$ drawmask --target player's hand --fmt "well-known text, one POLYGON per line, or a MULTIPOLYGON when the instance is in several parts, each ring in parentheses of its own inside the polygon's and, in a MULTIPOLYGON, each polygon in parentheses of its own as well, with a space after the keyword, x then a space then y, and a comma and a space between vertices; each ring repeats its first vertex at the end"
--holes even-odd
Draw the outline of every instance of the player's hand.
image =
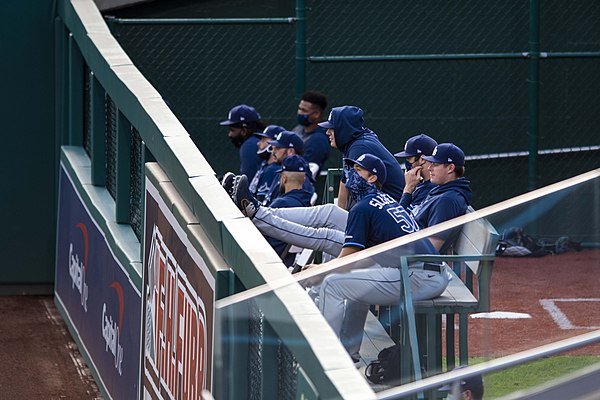
POLYGON ((405 172, 405 185, 404 192, 412 193, 417 185, 422 181, 421 171, 423 167, 421 166, 416 166, 405 172))
POLYGON ((306 270, 314 267, 320 265, 318 264, 307 264, 302 267, 301 271, 305 271, 306 270))

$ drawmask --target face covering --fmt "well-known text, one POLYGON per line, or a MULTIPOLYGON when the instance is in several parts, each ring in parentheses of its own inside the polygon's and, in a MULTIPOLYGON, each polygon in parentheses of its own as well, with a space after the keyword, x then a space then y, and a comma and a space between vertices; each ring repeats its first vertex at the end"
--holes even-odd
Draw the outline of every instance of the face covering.
POLYGON ((297 123, 303 126, 308 126, 312 123, 309 120, 309 114, 297 114, 297 123))
POLYGON ((262 149, 257 151, 257 154, 261 160, 268 161, 268 160, 271 155, 271 150, 270 152, 271 146, 266 146, 266 147, 262 149))
POLYGON ((405 170, 408 171, 412 168, 412 163, 411 163, 407 161, 405 161, 405 170))
POLYGON ((354 201, 357 202, 363 199, 366 195, 378 192, 377 191, 377 188, 373 185, 369 183, 356 172, 353 168, 349 168, 347 174, 347 179, 345 185, 350 193, 354 201))

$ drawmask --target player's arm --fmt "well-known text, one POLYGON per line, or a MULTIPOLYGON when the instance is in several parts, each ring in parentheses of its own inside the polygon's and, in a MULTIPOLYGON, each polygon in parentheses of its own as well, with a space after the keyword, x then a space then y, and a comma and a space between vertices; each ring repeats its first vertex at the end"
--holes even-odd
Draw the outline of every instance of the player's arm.
POLYGON ((338 257, 339 258, 355 253, 361 250, 362 250, 362 248, 354 246, 346 246, 344 247, 343 247, 338 257))
MULTIPOLYGON (((340 253, 337 258, 339 258, 347 256, 353 254, 362 250, 362 248, 354 246, 347 246, 343 247, 340 253)), ((303 267, 302 266, 302 271, 318 266, 323 264, 308 264, 303 267)), ((342 272, 346 268, 340 268, 342 269, 338 269, 338 272, 342 272)))
POLYGON ((340 208, 345 209, 346 209, 347 205, 348 195, 348 191, 344 183, 340 181, 340 185, 339 187, 337 204, 340 208))
POLYGON ((442 238, 432 236, 428 238, 437 251, 439 252, 439 251, 445 242, 446 240, 442 238))

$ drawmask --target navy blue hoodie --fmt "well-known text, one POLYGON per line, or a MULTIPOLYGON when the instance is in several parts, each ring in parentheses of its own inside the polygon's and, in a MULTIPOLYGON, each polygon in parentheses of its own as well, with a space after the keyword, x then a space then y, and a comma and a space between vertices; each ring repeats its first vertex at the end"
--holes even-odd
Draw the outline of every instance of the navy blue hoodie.
POLYGON ((382 188, 383 192, 388 194, 398 201, 401 199, 405 182, 404 179, 404 174, 399 164, 396 159, 379 140, 376 134, 368 128, 364 127, 363 110, 355 106, 344 106, 333 108, 329 117, 329 120, 333 125, 336 147, 343 153, 343 157, 355 160, 363 154, 369 153, 381 159, 386 167, 387 177, 385 183, 382 188))
MULTIPOLYGON (((421 228, 426 228, 462 215, 466 213, 467 209, 471 202, 472 194, 469 181, 462 177, 432 188, 423 202, 412 210, 416 220, 421 228)), ((443 254, 453 243, 459 230, 453 230, 435 235, 438 237, 446 240, 439 253, 443 254)))

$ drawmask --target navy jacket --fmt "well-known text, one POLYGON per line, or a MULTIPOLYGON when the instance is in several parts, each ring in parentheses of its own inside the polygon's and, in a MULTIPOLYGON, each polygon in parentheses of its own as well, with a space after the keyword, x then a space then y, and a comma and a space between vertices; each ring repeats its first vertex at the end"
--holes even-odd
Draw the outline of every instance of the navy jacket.
MULTIPOLYGON (((279 192, 280 188, 280 184, 281 172, 276 172, 271 185, 268 192, 263 201, 263 205, 271 207, 274 200, 280 197, 280 193, 279 192)), ((307 191, 312 195, 315 191, 314 185, 314 181, 307 162, 304 159, 305 169, 305 173, 306 177, 303 186, 303 190, 307 191)), ((279 170, 282 165, 276 164, 279 170)))
MULTIPOLYGON (((429 227, 462 215, 466 213, 467 209, 471 202, 472 194, 469 181, 462 177, 441 185, 434 187, 423 202, 412 210, 416 220, 422 228, 429 227)), ((441 254, 445 253, 448 248, 453 244, 457 237, 459 229, 455 229, 437 234, 436 236, 446 240, 440 251, 441 254)))
POLYGON ((250 135, 244 141, 240 147, 239 153, 240 157, 240 174, 246 175, 249 180, 252 180, 258 169, 262 160, 258 157, 257 151, 258 147, 257 146, 259 139, 256 135, 250 135))
POLYGON ((325 129, 319 126, 313 131, 309 133, 304 131, 304 126, 300 125, 294 127, 293 132, 297 133, 304 141, 304 152, 303 157, 310 163, 315 163, 319 165, 319 172, 329 157, 331 147, 325 129))
POLYGON ((404 178, 404 174, 397 160, 379 140, 376 134, 372 131, 364 126, 364 119, 356 113, 357 107, 351 106, 342 107, 339 115, 334 120, 334 135, 337 148, 342 152, 344 158, 357 159, 361 154, 369 153, 380 158, 386 167, 387 177, 386 181, 382 188, 383 192, 388 194, 398 201, 401 199, 405 182, 404 178))

